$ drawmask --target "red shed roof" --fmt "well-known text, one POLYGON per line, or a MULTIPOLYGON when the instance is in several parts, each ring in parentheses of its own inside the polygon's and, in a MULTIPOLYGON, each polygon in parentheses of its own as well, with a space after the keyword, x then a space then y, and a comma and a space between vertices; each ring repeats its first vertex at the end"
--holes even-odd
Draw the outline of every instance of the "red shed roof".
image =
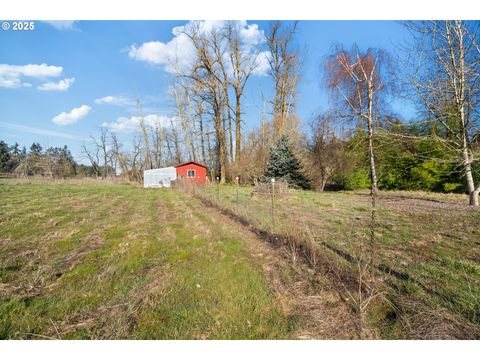
POLYGON ((205 168, 206 170, 207 168, 208 167, 200 163, 193 161, 189 161, 184 163, 183 163, 176 166, 174 167, 176 168, 187 165, 192 164, 194 164, 205 168))

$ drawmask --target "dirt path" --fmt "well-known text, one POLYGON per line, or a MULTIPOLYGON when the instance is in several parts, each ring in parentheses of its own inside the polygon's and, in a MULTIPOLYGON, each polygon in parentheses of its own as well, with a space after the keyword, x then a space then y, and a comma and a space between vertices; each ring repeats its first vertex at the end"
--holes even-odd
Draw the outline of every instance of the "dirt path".
POLYGON ((212 221, 222 223, 225 229, 243 239, 248 250, 262 270, 271 289, 279 301, 284 312, 288 315, 298 319, 298 327, 295 335, 299 339, 358 339, 357 320, 334 286, 332 280, 320 274, 316 274, 299 260, 295 261, 284 247, 275 247, 259 238, 247 227, 237 222, 213 208, 205 206, 198 202, 196 206, 204 208, 204 213, 209 214, 212 221))

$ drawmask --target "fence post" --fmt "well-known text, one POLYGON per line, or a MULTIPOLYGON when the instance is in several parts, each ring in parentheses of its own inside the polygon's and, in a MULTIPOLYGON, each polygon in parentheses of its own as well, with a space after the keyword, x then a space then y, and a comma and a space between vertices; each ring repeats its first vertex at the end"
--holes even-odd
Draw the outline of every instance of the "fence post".
POLYGON ((217 178, 217 206, 221 205, 220 204, 220 186, 219 188, 220 183, 220 179, 217 175, 216 180, 217 178))
POLYGON ((274 209, 274 205, 275 187, 275 178, 272 178, 271 181, 272 186, 271 197, 271 208, 272 226, 272 235, 275 231, 275 226, 274 209))
POLYGON ((210 189, 209 193, 210 199, 212 205, 214 204, 214 200, 215 196, 213 188, 215 185, 215 179, 212 178, 212 183, 210 185, 210 189))
POLYGON ((236 179, 236 186, 237 184, 236 189, 236 213, 238 214, 239 197, 238 186, 239 188, 239 176, 237 176, 236 179))

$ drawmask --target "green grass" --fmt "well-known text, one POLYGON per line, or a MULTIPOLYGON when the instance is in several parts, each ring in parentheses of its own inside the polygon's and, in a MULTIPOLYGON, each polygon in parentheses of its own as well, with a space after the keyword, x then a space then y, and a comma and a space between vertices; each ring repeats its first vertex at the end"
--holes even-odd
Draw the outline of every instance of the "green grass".
MULTIPOLYGON (((408 275, 412 279, 405 281, 386 274, 381 275, 411 298, 425 303, 432 309, 442 307, 470 322, 480 325, 480 211, 461 207, 468 202, 465 195, 398 191, 379 193, 377 216, 376 242, 370 251, 376 262, 408 275)), ((274 231, 279 234, 314 237, 317 241, 329 244, 355 255, 369 234, 370 200, 367 192, 320 192, 291 190, 288 199, 276 200, 274 205, 275 223, 274 231)), ((252 187, 220 186, 220 206, 237 212, 255 226, 272 231, 271 199, 251 198, 252 187)), ((201 195, 217 203, 216 187, 203 189, 201 195)))
MULTIPOLYGON (((0 338, 133 339, 275 339, 295 337, 300 325, 295 315, 286 315, 267 283, 258 264, 246 249, 241 229, 227 226, 198 200, 174 190, 143 189, 128 185, 20 183, 0 180, 0 338)), ((391 275, 381 274, 387 282, 394 285, 396 294, 424 303, 431 309, 445 309, 471 323, 480 324, 480 212, 457 207, 466 201, 464 196, 405 192, 379 192, 377 240, 372 249, 376 262, 408 275, 411 280, 400 280, 391 275)), ((236 212, 258 228, 281 234, 309 237, 355 255, 369 233, 370 201, 367 193, 346 192, 326 193, 293 190, 287 199, 277 199, 274 205, 275 223, 273 227, 271 213, 271 199, 251 197, 252 187, 238 187, 229 186, 220 186, 220 206, 236 212)), ((390 307, 382 303, 373 303, 369 316, 381 337, 396 338, 405 336, 390 307)), ((212 201, 217 202, 217 187, 196 191, 212 201)), ((288 283, 292 275, 290 267, 282 267, 279 276, 288 283)))
POLYGON ((297 323, 282 312, 259 267, 248 253, 240 236, 207 214, 198 201, 172 190, 147 190, 126 185, 16 184, 1 182, 0 191, 0 338, 50 338, 83 339, 103 338, 114 339, 275 339, 292 337, 297 323))

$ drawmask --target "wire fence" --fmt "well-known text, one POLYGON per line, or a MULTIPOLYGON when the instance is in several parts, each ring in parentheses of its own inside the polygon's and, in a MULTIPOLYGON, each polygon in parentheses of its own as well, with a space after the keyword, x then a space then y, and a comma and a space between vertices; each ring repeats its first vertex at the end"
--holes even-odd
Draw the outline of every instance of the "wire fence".
POLYGON ((311 225, 304 221, 299 221, 292 218, 293 213, 290 204, 288 192, 288 187, 286 183, 275 181, 273 178, 271 182, 260 184, 255 187, 250 186, 230 185, 223 185, 218 182, 219 181, 205 185, 201 185, 185 182, 177 182, 175 186, 179 189, 202 200, 243 220, 251 226, 257 229, 277 235, 289 236, 294 233, 297 236, 313 231, 311 225))
MULTIPOLYGON (((431 235, 430 223, 419 223, 414 229, 406 219, 410 216, 410 210, 396 206, 398 201, 385 198, 378 206, 379 212, 375 244, 369 240, 370 226, 370 199, 367 193, 318 193, 291 189, 283 194, 279 182, 264 183, 258 186, 223 185, 216 182, 207 185, 200 185, 184 183, 178 184, 177 188, 201 200, 208 205, 216 207, 242 223, 253 228, 255 232, 285 246, 293 257, 302 256, 315 268, 334 274, 338 277, 339 282, 354 289, 357 283, 363 286, 396 292, 402 289, 413 289, 409 296, 416 303, 425 293, 431 303, 438 303, 457 312, 471 321, 478 323, 478 308, 472 309, 457 305, 447 295, 453 285, 459 292, 465 286, 455 278, 455 273, 445 281, 445 285, 432 284, 432 276, 422 270, 427 265, 442 272, 444 266, 435 261, 435 248, 421 258, 412 255, 416 250, 415 246, 410 246, 410 239, 427 232, 431 235), (365 282, 367 271, 369 280, 365 282)), ((418 217, 435 217, 430 208, 415 210, 418 217)), ((466 302, 478 301, 478 296, 463 291, 461 296, 466 302)), ((478 276, 474 274, 465 275, 468 284, 478 284, 478 276)), ((450 261, 464 261, 456 257, 450 261)), ((458 246, 450 242, 448 246, 458 246)), ((437 232, 446 231, 438 228, 437 232)))
POLYGON ((192 186, 189 190, 194 192, 195 196, 225 212, 236 220, 248 226, 257 234, 271 242, 285 247, 295 261, 302 254, 315 268, 317 261, 317 255, 319 250, 319 244, 315 244, 311 227, 303 221, 295 221, 287 194, 288 188, 284 183, 272 181, 255 186, 223 185, 216 183, 208 186, 198 187, 192 186), (312 248, 316 245, 317 249, 312 248))

